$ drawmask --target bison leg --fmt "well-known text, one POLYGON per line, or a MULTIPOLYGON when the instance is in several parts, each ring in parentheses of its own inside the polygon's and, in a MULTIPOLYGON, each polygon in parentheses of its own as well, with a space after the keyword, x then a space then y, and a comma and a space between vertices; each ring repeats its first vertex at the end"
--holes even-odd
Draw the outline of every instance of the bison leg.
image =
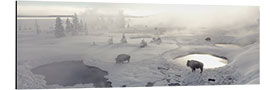
POLYGON ((195 70, 195 68, 192 68, 192 72, 196 71, 195 70))
POLYGON ((200 68, 201 72, 200 73, 204 72, 203 71, 203 68, 200 68))

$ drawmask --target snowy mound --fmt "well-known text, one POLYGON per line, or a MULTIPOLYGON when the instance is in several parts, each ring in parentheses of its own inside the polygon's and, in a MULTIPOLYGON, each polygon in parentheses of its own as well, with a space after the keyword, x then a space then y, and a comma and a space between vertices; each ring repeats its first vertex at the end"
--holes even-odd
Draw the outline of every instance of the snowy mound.
POLYGON ((89 53, 84 59, 84 62, 86 65, 99 67, 100 68, 106 71, 108 71, 108 75, 107 78, 112 82, 112 86, 115 87, 120 87, 124 85, 129 86, 145 86, 148 82, 152 82, 163 78, 163 75, 156 69, 159 65, 161 60, 159 56, 163 52, 176 47, 168 45, 167 47, 157 46, 159 45, 154 45, 143 48, 139 48, 139 47, 127 44, 115 44, 99 50, 96 50, 94 54, 89 53), (123 53, 128 54, 132 57, 131 58, 129 63, 125 62, 124 64, 116 64, 115 59, 118 55, 123 53))
MULTIPOLYGON (((162 44, 148 43, 146 47, 140 49, 140 42, 143 38, 135 39, 129 39, 127 34, 128 43, 120 43, 121 37, 114 37, 115 42, 108 44, 108 33, 102 34, 91 34, 91 36, 63 37, 65 38, 52 38, 48 35, 44 34, 37 36, 27 33, 18 33, 18 47, 17 58, 18 56, 17 65, 17 88, 33 89, 38 88, 56 88, 79 87, 94 87, 92 83, 84 84, 77 84, 73 86, 47 85, 47 83, 44 76, 32 73, 31 69, 50 63, 65 61, 77 61, 82 60, 85 65, 97 67, 109 73, 106 77, 111 82, 113 87, 118 87, 125 86, 129 87, 134 86, 134 87, 151 86, 192 85, 219 85, 242 84, 257 84, 260 82, 259 67, 259 42, 257 33, 244 36, 229 36, 231 37, 217 35, 216 37, 212 37, 211 41, 206 42, 202 37, 205 35, 198 35, 198 37, 190 36, 181 36, 177 37, 167 36, 162 36, 162 44), (186 65, 176 63, 176 59, 190 54, 207 54, 226 59, 228 63, 224 66, 215 68, 206 68, 201 75, 198 71, 192 72, 186 65), (115 58, 120 54, 127 54, 131 56, 130 63, 116 64, 115 58)), ((148 42, 151 40, 146 38, 145 41, 148 42)), ((114 33, 117 36, 122 36, 114 33)))

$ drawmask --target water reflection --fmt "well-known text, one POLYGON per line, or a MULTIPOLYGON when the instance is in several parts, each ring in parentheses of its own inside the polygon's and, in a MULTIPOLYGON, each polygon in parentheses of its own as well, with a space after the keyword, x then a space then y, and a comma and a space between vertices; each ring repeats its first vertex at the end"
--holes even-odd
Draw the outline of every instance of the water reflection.
POLYGON ((225 66, 227 64, 227 60, 226 60, 222 58, 216 57, 212 55, 206 54, 191 54, 189 55, 188 55, 175 59, 177 63, 179 63, 185 65, 186 65, 187 60, 194 60, 202 62, 204 64, 204 68, 215 68, 225 66))
POLYGON ((64 61, 62 62, 57 62, 40 66, 33 69, 32 70, 33 73, 36 74, 44 75, 45 77, 45 79, 48 85, 56 84, 66 86, 72 86, 76 84, 80 84, 93 83, 95 87, 106 87, 110 86, 110 84, 104 76, 108 74, 107 72, 100 69, 96 67, 84 65, 82 61, 64 61))

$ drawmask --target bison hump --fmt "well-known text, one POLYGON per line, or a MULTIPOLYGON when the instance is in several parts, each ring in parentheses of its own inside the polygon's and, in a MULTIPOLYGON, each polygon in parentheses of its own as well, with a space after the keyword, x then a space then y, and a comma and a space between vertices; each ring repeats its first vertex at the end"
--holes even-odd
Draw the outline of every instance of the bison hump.
POLYGON ((117 59, 121 59, 119 60, 124 59, 130 58, 130 56, 126 54, 121 54, 117 56, 117 59))

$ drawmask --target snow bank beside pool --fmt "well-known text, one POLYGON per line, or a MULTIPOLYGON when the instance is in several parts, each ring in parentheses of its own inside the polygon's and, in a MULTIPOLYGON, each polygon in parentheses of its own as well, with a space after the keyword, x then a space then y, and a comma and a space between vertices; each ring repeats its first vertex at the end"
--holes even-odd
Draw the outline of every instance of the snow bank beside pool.
POLYGON ((103 48, 95 49, 95 52, 91 51, 89 51, 88 55, 87 53, 84 59, 84 64, 97 67, 108 72, 108 74, 107 78, 112 82, 112 86, 115 87, 120 87, 124 85, 128 87, 140 87, 145 86, 149 82, 154 82, 156 81, 164 78, 164 75, 160 73, 157 69, 157 67, 165 61, 159 56, 164 52, 177 47, 176 45, 163 44, 159 45, 155 45, 151 44, 144 48, 140 48, 136 46, 128 44, 113 44, 115 45, 106 46, 103 48), (122 53, 128 54, 132 57, 131 58, 129 63, 125 62, 124 64, 116 64, 115 59, 117 55, 121 54, 122 53))
POLYGON ((64 88, 89 88, 94 87, 92 83, 88 84, 77 84, 73 86, 63 86, 55 84, 53 85, 46 85, 46 81, 44 80, 45 76, 36 74, 34 74, 30 71, 32 67, 27 65, 21 65, 17 66, 17 88, 20 89, 47 89, 64 88))
POLYGON ((120 87, 124 85, 128 86, 129 87, 140 87, 144 86, 149 82, 155 81, 163 78, 162 74, 157 70, 157 66, 160 64, 157 62, 153 62, 154 59, 150 61, 134 62, 126 63, 122 64, 118 64, 109 62, 105 62, 101 60, 95 59, 89 59, 84 61, 85 64, 91 66, 95 66, 100 68, 103 70, 108 71, 108 76, 105 76, 112 82, 112 86, 115 87, 120 87))
POLYGON ((260 57, 259 59, 260 53, 259 55, 260 51, 259 45, 260 44, 256 43, 255 44, 251 46, 245 51, 241 53, 237 56, 234 58, 233 62, 230 63, 230 65, 232 65, 236 67, 235 69, 241 73, 242 77, 241 76, 238 83, 241 84, 245 83, 248 84, 259 84, 260 80, 259 82, 260 74, 259 76, 260 72, 260 64, 259 66, 260 57))
MULTIPOLYGON (((222 72, 227 71, 231 73, 226 73, 222 76, 228 76, 237 77, 235 80, 234 84, 259 84, 260 71, 259 60, 259 51, 260 53, 259 46, 259 42, 256 42, 256 43, 248 45, 244 47, 236 48, 226 48, 210 46, 203 45, 201 46, 194 45, 194 46, 191 45, 187 46, 183 46, 177 49, 168 51, 167 52, 163 54, 163 58, 169 63, 168 67, 176 66, 175 62, 174 62, 176 58, 190 54, 197 53, 211 54, 225 57, 228 59, 228 63, 225 67, 217 68, 215 73, 211 73, 219 75, 217 72, 222 72)), ((176 68, 182 69, 187 67, 184 66, 178 66, 176 68)), ((207 70, 204 72, 209 74, 210 77, 209 71, 210 72, 212 72, 207 70)), ((203 77, 206 78, 208 77, 203 77)))

